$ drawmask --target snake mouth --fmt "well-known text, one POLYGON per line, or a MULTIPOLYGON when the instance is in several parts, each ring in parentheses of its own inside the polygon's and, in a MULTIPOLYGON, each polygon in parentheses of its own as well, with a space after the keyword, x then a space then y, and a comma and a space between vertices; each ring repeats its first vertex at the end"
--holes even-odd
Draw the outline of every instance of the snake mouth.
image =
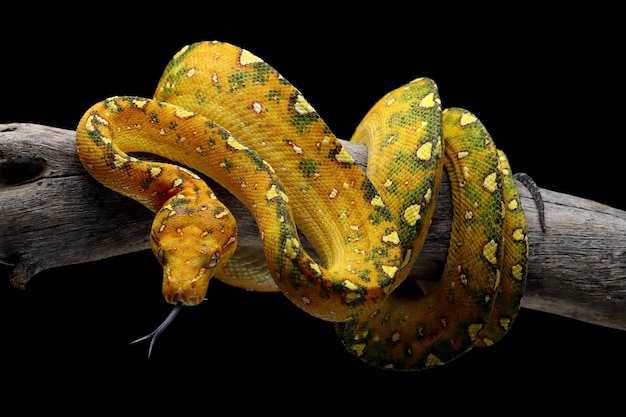
POLYGON ((201 301, 203 301, 204 297, 202 297, 197 294, 187 294, 181 287, 177 290, 169 292, 164 294, 164 297, 167 302, 174 305, 179 304, 179 303, 185 306, 194 306, 200 304, 201 301))

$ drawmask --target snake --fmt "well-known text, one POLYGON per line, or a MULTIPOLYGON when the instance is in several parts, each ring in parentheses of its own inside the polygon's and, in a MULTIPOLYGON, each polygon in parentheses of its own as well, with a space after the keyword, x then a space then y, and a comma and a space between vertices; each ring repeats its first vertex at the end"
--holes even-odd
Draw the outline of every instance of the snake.
POLYGON ((474 114, 458 107, 443 108, 435 81, 421 76, 386 94, 366 113, 350 140, 368 148, 367 169, 361 168, 301 92, 263 59, 244 48, 222 41, 201 41, 186 45, 168 62, 152 97, 114 96, 93 105, 82 116, 76 128, 76 149, 83 166, 97 182, 144 205, 155 213, 149 233, 151 249, 163 269, 162 292, 166 301, 179 307, 199 305, 205 299, 212 277, 234 286, 257 291, 279 291, 307 314, 332 323, 344 348, 366 364, 385 369, 422 370, 445 364, 474 348, 494 345, 507 333, 518 314, 525 287, 528 264, 528 232, 522 204, 507 157, 474 114), (424 244, 433 216, 444 170, 450 179, 453 208, 448 255, 440 278, 409 276, 424 244), (258 226, 262 250, 238 245, 237 222, 232 212, 221 202, 205 178, 217 182, 246 206, 258 226), (401 290, 412 282, 420 294, 408 295, 401 290), (306 249, 304 237, 315 250, 306 249))

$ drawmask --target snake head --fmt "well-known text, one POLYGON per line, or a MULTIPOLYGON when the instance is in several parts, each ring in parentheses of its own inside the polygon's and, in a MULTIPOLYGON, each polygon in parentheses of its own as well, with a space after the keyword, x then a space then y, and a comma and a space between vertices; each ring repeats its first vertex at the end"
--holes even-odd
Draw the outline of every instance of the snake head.
POLYGON ((236 248, 237 228, 235 220, 231 213, 219 202, 220 206, 201 210, 186 210, 179 207, 175 210, 165 206, 156 213, 151 232, 151 246, 153 251, 163 268, 162 294, 168 303, 192 306, 201 303, 205 298, 210 280, 228 260, 236 248))

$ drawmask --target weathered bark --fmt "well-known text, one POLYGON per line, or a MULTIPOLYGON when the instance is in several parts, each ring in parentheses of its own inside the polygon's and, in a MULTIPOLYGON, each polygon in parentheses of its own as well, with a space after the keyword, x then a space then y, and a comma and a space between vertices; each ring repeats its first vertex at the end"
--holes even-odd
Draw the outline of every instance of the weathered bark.
MULTIPOLYGON (((75 152, 73 131, 39 125, 15 123, 0 125, 0 262, 13 266, 11 280, 16 287, 23 287, 37 273, 50 268, 92 261, 149 248, 148 234, 153 214, 141 205, 103 187, 85 172, 75 152)), ((545 233, 541 231, 535 204, 526 188, 519 186, 528 220, 531 257, 527 289, 522 306, 608 327, 626 330, 626 212, 581 198, 542 189, 548 227, 545 233)), ((451 220, 451 202, 449 185, 445 177, 441 187, 437 211, 429 236, 412 274, 433 274, 442 269, 446 254, 451 220)), ((241 245, 261 247, 256 225, 248 210, 232 195, 215 184, 211 184, 222 201, 234 212, 239 224, 241 245)), ((361 165, 365 167, 366 156, 364 148, 344 141, 348 150, 361 165)))

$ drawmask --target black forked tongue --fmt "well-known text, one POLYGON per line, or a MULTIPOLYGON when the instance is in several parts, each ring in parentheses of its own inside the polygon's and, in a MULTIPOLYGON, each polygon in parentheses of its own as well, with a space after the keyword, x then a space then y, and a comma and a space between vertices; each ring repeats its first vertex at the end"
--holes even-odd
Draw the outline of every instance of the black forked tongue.
POLYGON ((140 342, 147 339, 150 339, 150 343, 148 353, 148 358, 150 358, 153 347, 156 340, 159 335, 169 326, 176 316, 179 313, 183 306, 182 302, 178 302, 174 307, 170 313, 164 320, 155 330, 148 334, 131 342, 130 345, 140 342))

